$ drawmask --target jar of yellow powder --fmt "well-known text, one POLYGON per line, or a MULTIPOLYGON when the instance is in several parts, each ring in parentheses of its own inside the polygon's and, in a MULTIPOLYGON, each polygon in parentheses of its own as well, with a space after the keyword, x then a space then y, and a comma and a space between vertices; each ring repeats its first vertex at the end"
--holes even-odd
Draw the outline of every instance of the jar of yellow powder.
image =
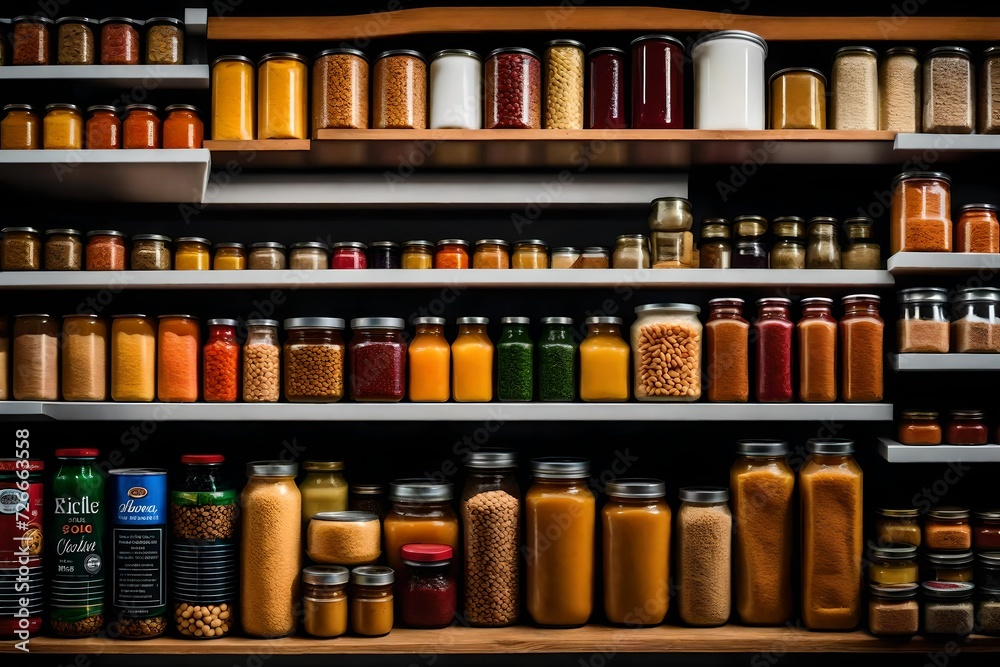
POLYGON ((277 52, 264 55, 258 64, 258 139, 308 139, 308 115, 307 111, 308 87, 308 60, 302 55, 285 52, 277 52))
POLYGON ((227 242, 214 244, 215 253, 212 266, 213 270, 242 270, 246 269, 247 261, 247 252, 246 247, 243 243, 227 242))
POLYGON ((156 328, 155 320, 142 314, 113 315, 111 342, 111 396, 113 401, 144 402, 151 402, 156 396, 156 328))
POLYGON ((369 512, 338 511, 339 512, 321 512, 314 515, 308 525, 306 550, 310 559, 319 563, 351 566, 374 564, 380 555, 381 524, 377 515, 369 512))
POLYGON ((253 140, 255 136, 255 92, 254 65, 248 57, 237 55, 227 55, 215 59, 212 64, 211 84, 212 90, 212 112, 211 127, 213 140, 253 140))
POLYGON ((918 583, 917 547, 909 544, 889 544, 881 545, 874 542, 869 542, 869 551, 868 579, 870 584, 887 585, 918 583))
POLYGON ((304 568, 302 572, 303 598, 303 623, 305 631, 310 635, 323 638, 337 637, 347 632, 348 606, 346 588, 350 575, 346 568, 337 566, 313 566, 304 568))
POLYGON ((176 248, 174 263, 175 270, 208 270, 212 267, 210 263, 211 257, 211 244, 209 240, 201 237, 180 237, 175 240, 176 248))
POLYGON ((83 119, 80 109, 76 105, 58 103, 46 105, 43 123, 43 148, 50 150, 81 150, 83 146, 83 119))

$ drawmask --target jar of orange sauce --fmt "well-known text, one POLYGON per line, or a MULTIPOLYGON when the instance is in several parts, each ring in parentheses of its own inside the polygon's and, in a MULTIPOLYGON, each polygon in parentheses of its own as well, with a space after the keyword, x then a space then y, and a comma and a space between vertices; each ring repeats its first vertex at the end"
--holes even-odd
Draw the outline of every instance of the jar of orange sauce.
MULTIPOLYGON (((421 478, 398 479, 390 484, 389 498, 392 503, 391 509, 384 520, 384 549, 388 565, 396 572, 405 572, 401 551, 402 545, 420 543, 451 545, 457 555, 459 551, 459 536, 458 517, 451 505, 454 495, 453 483, 441 482, 421 478)), ((453 560, 453 566, 462 560, 456 556, 453 560)))
POLYGON ((204 125, 200 118, 198 109, 192 105, 184 104, 174 104, 166 107, 167 118, 163 121, 163 149, 197 149, 203 147, 204 125))
POLYGON ((122 147, 126 149, 156 149, 161 147, 161 122, 157 114, 157 107, 147 104, 132 104, 125 108, 126 117, 122 125, 123 133, 122 147))

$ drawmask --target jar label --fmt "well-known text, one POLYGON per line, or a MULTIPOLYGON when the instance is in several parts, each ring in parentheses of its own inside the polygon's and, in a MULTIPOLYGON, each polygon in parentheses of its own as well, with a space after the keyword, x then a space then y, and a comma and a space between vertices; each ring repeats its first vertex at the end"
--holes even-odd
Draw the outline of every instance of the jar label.
POLYGON ((90 465, 62 466, 53 481, 54 503, 52 537, 55 542, 55 569, 51 584, 50 607, 52 620, 58 622, 77 623, 103 612, 104 587, 103 556, 104 512, 104 481, 100 473, 90 465))
POLYGON ((165 526, 155 527, 131 528, 117 527, 113 528, 113 605, 137 615, 160 615, 165 614, 166 594, 164 562, 165 526))

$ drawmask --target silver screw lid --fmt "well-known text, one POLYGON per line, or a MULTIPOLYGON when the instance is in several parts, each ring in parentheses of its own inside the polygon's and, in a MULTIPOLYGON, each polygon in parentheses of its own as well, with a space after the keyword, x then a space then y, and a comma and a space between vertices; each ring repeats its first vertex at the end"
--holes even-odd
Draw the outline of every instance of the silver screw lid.
POLYGON ((729 501, 729 489, 722 487, 688 487, 679 489, 679 499, 683 502, 708 503, 721 503, 729 501))
POLYGON ((622 479, 606 483, 606 495, 622 498, 644 499, 663 498, 666 493, 666 485, 663 480, 648 478, 636 478, 632 479, 622 479))
POLYGON ((854 441, 847 439, 823 439, 815 438, 807 441, 806 446, 808 452, 812 454, 829 455, 846 455, 854 453, 854 441))
POLYGON ((297 463, 288 463, 276 460, 269 461, 256 461, 248 463, 246 467, 247 476, 283 477, 288 476, 294 477, 297 473, 298 469, 297 463))
POLYGON ((778 457, 787 455, 788 451, 788 442, 780 440, 750 439, 737 441, 736 455, 745 456, 763 456, 778 457))
POLYGON ((364 523, 374 521, 378 521, 378 517, 375 513, 362 511, 333 511, 331 512, 320 512, 313 515, 311 520, 323 521, 364 523))
POLYGON ((348 583, 350 574, 347 568, 339 566, 311 566, 302 569, 302 582, 305 583, 332 585, 343 585, 348 583))
POLYGON ((384 566, 362 566, 352 569, 350 576, 350 582, 354 584, 375 586, 386 585, 394 583, 394 569, 384 566))
POLYGON ((423 478, 406 478, 393 481, 389 488, 389 498, 394 501, 413 502, 442 502, 452 500, 454 495, 454 485, 450 482, 440 482, 423 478))
POLYGON ((584 458, 566 457, 543 457, 531 460, 530 465, 531 472, 534 477, 541 479, 576 479, 590 477, 590 461, 584 458))
POLYGON ((484 448, 477 451, 473 451, 468 453, 465 460, 466 467, 472 469, 512 469, 517 467, 517 453, 513 450, 484 448))

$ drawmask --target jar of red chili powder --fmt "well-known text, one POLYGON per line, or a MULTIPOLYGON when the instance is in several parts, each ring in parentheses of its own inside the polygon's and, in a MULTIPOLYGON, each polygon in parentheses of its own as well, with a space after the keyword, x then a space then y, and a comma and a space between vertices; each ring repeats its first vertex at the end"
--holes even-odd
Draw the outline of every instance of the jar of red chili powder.
POLYGON ((434 260, 434 268, 441 269, 468 269, 470 265, 469 244, 467 241, 460 239, 445 239, 438 242, 434 260))
POLYGON ((486 129, 541 129, 541 64, 537 53, 525 48, 502 48, 491 51, 485 63, 486 129))
POLYGON ((117 111, 115 107, 110 105, 97 105, 87 108, 87 113, 91 115, 86 122, 85 131, 85 144, 87 149, 116 149, 121 148, 121 122, 117 116, 117 111))
POLYGON ((988 442, 988 432, 985 424, 983 411, 974 410, 954 410, 949 413, 950 419, 945 429, 944 443, 951 445, 982 445, 988 442))
POLYGON ((161 147, 161 122, 157 114, 157 107, 147 104, 132 104, 125 108, 126 117, 123 123, 123 149, 157 149, 161 147))
POLYGON ((1000 550, 1000 510, 983 511, 975 512, 975 523, 973 531, 973 546, 976 551, 990 550, 1000 550))
POLYGON ((367 269, 367 257, 366 255, 367 247, 364 243, 348 241, 346 242, 338 242, 333 244, 333 255, 331 259, 331 269, 367 269))
POLYGON ((163 123, 163 149, 197 149, 203 147, 204 125, 200 118, 198 109, 194 106, 186 104, 173 104, 165 108, 167 116, 163 123))
POLYGON ((108 17, 100 21, 101 29, 101 65, 134 65, 139 64, 139 42, 140 38, 139 33, 141 22, 125 17, 108 17))
POLYGON ((785 298, 764 298, 757 301, 758 317, 754 324, 757 342, 756 346, 757 358, 756 397, 759 402, 789 402, 792 398, 792 342, 794 326, 789 317, 790 300, 785 298))
POLYGON ((452 546, 439 544, 408 544, 401 547, 401 555, 407 570, 400 589, 402 622, 407 626, 414 628, 441 628, 449 626, 454 619, 457 605, 457 593, 456 582, 451 574, 452 546))
POLYGON ((87 233, 86 260, 86 271, 118 271, 125 270, 125 259, 126 255, 125 234, 114 230, 95 230, 87 233))
POLYGON ((209 330, 209 338, 203 349, 203 394, 205 402, 236 402, 239 384, 240 348, 236 334, 237 321, 233 319, 211 319, 206 322, 209 330))
POLYGON ((369 317, 353 319, 350 324, 354 334, 349 347, 351 399, 361 402, 397 402, 403 399, 406 382, 405 374, 406 344, 402 336, 405 324, 402 318, 369 317))

